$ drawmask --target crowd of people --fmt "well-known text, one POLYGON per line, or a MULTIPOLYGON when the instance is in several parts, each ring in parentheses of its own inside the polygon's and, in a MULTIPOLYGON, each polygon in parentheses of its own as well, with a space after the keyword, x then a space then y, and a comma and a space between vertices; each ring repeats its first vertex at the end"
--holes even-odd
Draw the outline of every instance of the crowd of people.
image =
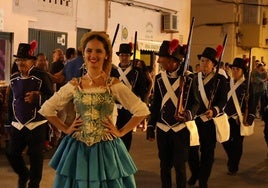
POLYGON ((7 97, 8 115, 6 123, 10 130, 10 138, 6 153, 9 162, 14 171, 18 176, 18 188, 38 188, 42 178, 43 158, 44 151, 55 147, 55 152, 49 164, 56 172, 54 183, 54 188, 67 187, 123 187, 132 188, 136 187, 134 175, 137 169, 129 153, 131 147, 133 131, 140 125, 146 133, 146 140, 151 141, 156 141, 160 163, 160 176, 162 188, 172 188, 172 171, 174 167, 176 184, 178 188, 184 188, 198 184, 200 188, 207 188, 214 161, 214 154, 217 141, 221 143, 227 155, 227 175, 234 175, 238 173, 240 160, 243 153, 243 144, 244 136, 251 135, 248 131, 254 129, 254 121, 258 110, 265 124, 264 135, 268 148, 268 107, 267 74, 264 61, 255 61, 256 67, 250 72, 248 59, 236 57, 231 64, 220 62, 217 50, 212 47, 205 47, 202 53, 197 55, 198 62, 194 70, 189 70, 185 48, 176 39, 163 41, 157 54, 157 62, 162 70, 153 77, 143 60, 131 59, 133 52, 132 46, 128 43, 121 43, 116 54, 120 60, 118 64, 112 63, 112 45, 109 36, 103 32, 90 31, 81 38, 81 45, 78 49, 68 48, 65 53, 59 47, 53 51, 53 62, 48 62, 44 53, 34 54, 36 46, 35 41, 31 43, 20 43, 15 57, 14 70, 11 76, 7 97), (29 157, 30 169, 26 164, 22 155, 27 147, 26 153, 29 157), (187 163, 192 175, 187 179, 186 172, 187 163), (220 141, 219 134, 229 138, 220 141), (228 127, 224 130, 220 129, 223 123, 228 127))

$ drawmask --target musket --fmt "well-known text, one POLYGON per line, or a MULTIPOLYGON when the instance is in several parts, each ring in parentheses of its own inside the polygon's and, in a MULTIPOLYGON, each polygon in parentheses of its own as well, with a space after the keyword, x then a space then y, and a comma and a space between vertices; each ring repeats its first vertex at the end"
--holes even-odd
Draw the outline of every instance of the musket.
POLYGON ((185 81, 186 81, 185 75, 187 70, 188 70, 190 54, 191 44, 192 40, 192 36, 194 25, 195 19, 193 16, 191 23, 188 39, 187 43, 187 47, 185 56, 183 66, 184 66, 183 69, 182 75, 180 77, 180 91, 179 95, 177 108, 176 111, 175 117, 178 117, 184 113, 184 110, 185 106, 183 98, 184 90, 185 81))
POLYGON ((217 88, 217 84, 218 80, 217 77, 219 73, 219 71, 221 60, 223 56, 227 41, 227 33, 224 38, 222 50, 219 57, 217 66, 216 67, 215 76, 214 74, 213 88, 209 102, 208 109, 211 109, 212 102, 214 99, 216 92, 217 88))
POLYGON ((243 118, 243 123, 246 124, 246 122, 249 112, 249 104, 248 106, 249 100, 249 94, 251 79, 251 49, 250 47, 249 55, 248 70, 247 81, 247 85, 245 97, 245 112, 243 118))
POLYGON ((134 44, 134 50, 133 54, 134 52, 133 57, 133 64, 135 62, 136 58, 136 54, 137 40, 137 31, 135 31, 134 44))
POLYGON ((120 24, 117 24, 117 25, 113 39, 112 44, 112 48, 114 44, 116 39, 119 28, 120 24))

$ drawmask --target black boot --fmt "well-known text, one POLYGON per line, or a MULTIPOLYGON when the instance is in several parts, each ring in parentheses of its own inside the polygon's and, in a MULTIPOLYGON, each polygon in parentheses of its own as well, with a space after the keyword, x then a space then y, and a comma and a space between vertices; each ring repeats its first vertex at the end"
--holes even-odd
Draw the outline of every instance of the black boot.
POLYGON ((24 178, 26 177, 23 178, 19 178, 18 183, 18 188, 26 188, 27 186, 28 178, 24 178))
POLYGON ((197 176, 193 176, 193 174, 188 181, 189 182, 187 182, 189 186, 194 186, 196 183, 198 179, 197 176))
POLYGON ((29 179, 29 172, 27 169, 27 172, 23 175, 19 176, 18 184, 18 188, 26 188, 27 187, 27 183, 29 179))

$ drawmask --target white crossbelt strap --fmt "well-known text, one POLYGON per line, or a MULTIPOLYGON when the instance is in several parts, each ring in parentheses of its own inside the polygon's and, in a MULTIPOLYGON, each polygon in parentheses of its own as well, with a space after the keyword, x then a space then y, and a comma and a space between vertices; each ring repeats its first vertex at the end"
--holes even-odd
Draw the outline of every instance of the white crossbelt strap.
POLYGON ((119 80, 123 81, 126 85, 128 88, 132 90, 132 86, 128 80, 126 76, 131 70, 133 68, 130 66, 124 71, 119 67, 118 66, 118 71, 120 75, 119 80))
POLYGON ((233 96, 234 93, 236 96, 235 90, 244 82, 245 78, 243 77, 241 78, 234 84, 234 81, 232 77, 230 80, 230 88, 231 88, 229 92, 228 93, 227 102, 229 100, 231 96, 233 96))
POLYGON ((242 84, 245 79, 243 76, 241 79, 239 79, 234 85, 234 81, 231 77, 230 82, 230 88, 232 88, 228 93, 228 101, 231 96, 233 99, 236 110, 241 124, 243 123, 243 118, 240 105, 239 104, 237 96, 235 91, 238 86, 242 84))
POLYGON ((214 73, 209 74, 203 81, 202 78, 202 72, 199 72, 198 75, 198 88, 200 92, 201 96, 202 99, 206 107, 207 108, 208 108, 209 102, 205 92, 204 85, 206 85, 209 81, 214 75, 214 73))
POLYGON ((240 121, 240 132, 241 136, 249 136, 253 134, 254 132, 254 121, 253 124, 250 126, 245 126, 243 123, 243 116, 241 110, 241 108, 238 102, 238 100, 236 94, 235 94, 233 95, 232 95, 234 102, 235 107, 240 121))
POLYGON ((162 106, 161 104, 162 108, 169 98, 170 98, 175 106, 177 106, 178 100, 177 96, 176 96, 175 92, 179 86, 180 85, 179 78, 174 82, 172 86, 171 85, 169 81, 168 80, 166 72, 162 71, 161 74, 161 76, 163 80, 165 86, 167 90, 167 92, 164 96, 162 102, 162 106))
MULTIPOLYGON (((166 72, 162 71, 161 74, 161 76, 163 80, 165 86, 167 90, 167 93, 164 95, 161 106, 163 107, 163 106, 167 101, 170 97, 173 103, 175 107, 176 105, 177 107, 178 99, 176 95, 175 92, 179 86, 180 84, 180 80, 179 78, 174 82, 172 86, 168 80, 166 72)), ((175 132, 177 132, 181 130, 186 127, 186 123, 177 124, 173 126, 169 126, 161 123, 159 122, 157 122, 157 127, 158 127, 162 130, 166 132, 170 130, 171 129, 175 132)), ((196 141, 195 143, 190 142, 194 145, 196 145, 196 141)), ((192 138, 195 139, 196 139, 196 137, 192 138)), ((195 123, 194 124, 196 127, 195 123)), ((193 120, 192 122, 194 122, 193 120)))

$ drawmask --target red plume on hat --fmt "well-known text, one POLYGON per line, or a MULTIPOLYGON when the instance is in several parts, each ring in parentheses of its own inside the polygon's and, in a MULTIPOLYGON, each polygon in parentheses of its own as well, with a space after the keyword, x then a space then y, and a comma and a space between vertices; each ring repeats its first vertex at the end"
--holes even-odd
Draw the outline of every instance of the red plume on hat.
POLYGON ((216 58, 219 58, 221 55, 223 51, 223 46, 222 45, 218 45, 216 49, 216 58))
POLYGON ((175 51, 176 49, 179 45, 179 40, 175 39, 174 38, 171 42, 170 40, 168 52, 171 56, 175 51))
POLYGON ((130 45, 131 51, 132 51, 134 47, 134 44, 131 42, 129 42, 129 47, 130 45))
POLYGON ((34 52, 37 46, 37 42, 38 41, 34 40, 30 42, 30 46, 29 55, 33 56, 34 54, 34 52))

